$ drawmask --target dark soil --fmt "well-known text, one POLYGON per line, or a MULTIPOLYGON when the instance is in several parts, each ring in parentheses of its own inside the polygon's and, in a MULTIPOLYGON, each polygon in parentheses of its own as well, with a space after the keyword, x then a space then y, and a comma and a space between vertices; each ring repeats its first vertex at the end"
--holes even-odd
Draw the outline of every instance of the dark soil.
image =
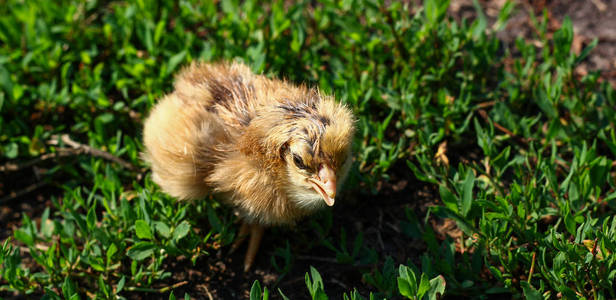
POLYGON ((4 241, 7 238, 12 235, 13 230, 18 228, 22 219, 24 214, 31 218, 33 217, 40 216, 47 206, 51 206, 50 194, 59 194, 59 190, 42 181, 44 176, 39 173, 40 169, 36 167, 17 171, 4 173, 0 172, 0 241, 4 241), (29 189, 33 190, 30 192, 24 192, 29 189))

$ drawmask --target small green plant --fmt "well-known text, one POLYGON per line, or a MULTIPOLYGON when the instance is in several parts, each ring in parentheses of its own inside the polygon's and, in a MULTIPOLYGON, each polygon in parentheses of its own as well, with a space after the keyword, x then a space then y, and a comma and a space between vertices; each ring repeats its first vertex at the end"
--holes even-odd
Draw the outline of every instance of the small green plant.
POLYGON ((262 291, 260 283, 257 281, 255 281, 252 286, 250 292, 250 300, 268 300, 269 298, 269 291, 266 286, 262 291))
POLYGON ((320 274, 316 269, 311 266, 310 269, 310 274, 306 272, 305 278, 305 282, 311 297, 311 299, 316 300, 324 300, 329 299, 324 289, 324 284, 322 278, 320 274))
POLYGON ((404 265, 400 265, 399 270, 399 276, 397 279, 399 292, 403 296, 410 299, 422 299, 426 298, 431 300, 438 299, 438 297, 444 294, 446 283, 444 278, 440 275, 431 279, 424 273, 421 274, 420 278, 417 278, 417 273, 415 270, 404 265))
POLYGON ((365 273, 363 276, 363 280, 368 284, 376 288, 381 293, 376 293, 377 296, 384 296, 384 298, 389 299, 393 297, 394 293, 397 293, 397 285, 395 265, 394 260, 388 256, 385 260, 383 267, 381 272, 377 270, 371 273, 365 273))

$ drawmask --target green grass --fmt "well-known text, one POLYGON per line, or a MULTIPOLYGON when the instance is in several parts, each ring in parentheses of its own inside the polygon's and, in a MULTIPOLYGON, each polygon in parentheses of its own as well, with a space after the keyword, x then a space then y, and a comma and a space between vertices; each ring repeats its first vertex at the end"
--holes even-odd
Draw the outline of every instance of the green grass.
MULTIPOLYGON (((366 244, 361 233, 354 236, 351 224, 332 224, 332 215, 326 213, 306 229, 321 236, 317 242, 307 241, 304 233, 288 239, 285 247, 277 247, 270 261, 284 283, 295 256, 289 244, 309 244, 363 278, 361 292, 349 288, 343 299, 386 298, 436 299, 436 295, 484 298, 497 297, 615 299, 616 251, 615 129, 616 95, 612 86, 600 80, 599 71, 577 76, 575 68, 596 44, 596 40, 579 54, 572 53, 572 24, 567 19, 559 30, 548 36, 546 15, 533 17, 537 44, 519 38, 509 49, 495 37, 515 7, 508 2, 493 26, 479 10, 476 20, 457 22, 446 16, 448 1, 425 0, 423 8, 369 1, 272 2, 264 5, 252 0, 239 2, 180 1, 176 4, 159 4, 155 1, 0 1, 0 137, 1 161, 20 164, 71 147, 55 136, 68 133, 73 140, 108 152, 142 168, 141 121, 158 98, 171 90, 174 72, 192 60, 243 60, 255 71, 315 86, 353 107, 358 122, 353 173, 346 187, 350 195, 381 194, 377 183, 402 177, 435 191, 427 215, 411 209, 412 199, 398 205, 405 210, 403 219, 391 221, 402 229, 395 238, 424 247, 420 255, 397 261, 366 244), (429 220, 454 220, 461 237, 443 237, 436 233, 429 220)), ((81 155, 41 161, 46 167, 38 180, 52 187, 51 204, 41 215, 26 217, 0 248, 0 294, 43 295, 48 299, 96 297, 115 298, 156 293, 175 300, 170 281, 173 275, 165 263, 182 256, 196 264, 232 241, 236 230, 231 212, 213 199, 193 203, 179 203, 162 193, 151 181, 149 173, 131 170, 97 156, 81 155)), ((306 292, 314 299, 328 299, 324 282, 330 275, 306 268, 306 292)), ((254 283, 250 299, 278 297, 289 291, 254 283)), ((16 171, 4 170, 5 190, 24 188, 10 176, 34 177, 26 167, 16 171)))

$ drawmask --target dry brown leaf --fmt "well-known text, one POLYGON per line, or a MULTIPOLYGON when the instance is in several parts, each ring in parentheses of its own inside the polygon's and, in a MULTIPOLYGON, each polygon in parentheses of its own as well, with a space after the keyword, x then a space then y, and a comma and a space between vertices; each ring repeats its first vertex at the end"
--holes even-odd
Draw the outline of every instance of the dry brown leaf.
POLYGON ((449 166, 449 160, 447 156, 446 157, 447 145, 447 141, 442 141, 439 145, 437 152, 434 157, 435 157, 437 164, 448 166, 449 166))

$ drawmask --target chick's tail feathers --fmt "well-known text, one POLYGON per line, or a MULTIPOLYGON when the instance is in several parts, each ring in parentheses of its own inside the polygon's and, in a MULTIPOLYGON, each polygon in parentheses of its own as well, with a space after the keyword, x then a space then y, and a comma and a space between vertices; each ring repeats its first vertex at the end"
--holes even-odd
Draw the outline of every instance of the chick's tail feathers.
POLYGON ((217 116, 197 105, 189 105, 175 94, 171 94, 162 99, 152 110, 144 125, 144 144, 147 150, 143 155, 145 160, 151 164, 153 179, 165 192, 172 196, 185 200, 202 198, 209 192, 204 181, 212 169, 220 153, 216 146, 228 142, 229 136, 217 116))

